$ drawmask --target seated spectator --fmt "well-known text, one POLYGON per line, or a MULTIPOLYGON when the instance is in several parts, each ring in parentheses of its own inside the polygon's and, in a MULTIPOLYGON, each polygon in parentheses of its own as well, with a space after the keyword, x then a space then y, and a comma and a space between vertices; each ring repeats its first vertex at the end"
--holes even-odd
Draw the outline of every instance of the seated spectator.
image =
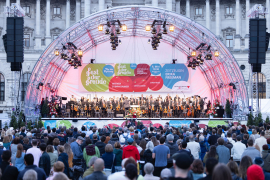
POLYGON ((102 172, 105 166, 104 167, 104 163, 103 159, 99 158, 96 160, 95 161, 93 166, 94 168, 94 172, 91 174, 85 177, 84 180, 107 180, 107 178, 102 172))
POLYGON ((206 176, 204 173, 204 169, 202 161, 199 159, 195 159, 197 160, 194 160, 191 166, 192 173, 193 177, 193 180, 199 180, 197 179, 202 178, 206 176))
POLYGON ((249 166, 246 173, 248 175, 246 175, 248 180, 265 180, 264 174, 262 168, 260 166, 256 165, 252 165, 250 166, 249 166))
POLYGON ((245 175, 247 175, 247 171, 248 167, 252 165, 252 161, 250 157, 248 156, 244 156, 241 160, 239 167, 239 177, 243 179, 244 180, 245 180, 247 176, 245 175))
POLYGON ((47 178, 46 180, 53 180, 56 175, 61 172, 64 172, 65 168, 64 164, 62 163, 64 162, 58 161, 55 163, 54 162, 53 169, 53 175, 47 178))
POLYGON ((86 162, 87 166, 89 163, 90 159, 94 156, 98 157, 98 158, 100 157, 100 153, 98 147, 93 144, 92 143, 91 139, 89 138, 88 138, 84 141, 86 142, 86 146, 83 151, 83 157, 86 162))
POLYGON ((218 163, 218 160, 215 158, 211 157, 207 159, 205 165, 206 163, 205 170, 207 175, 205 175, 207 176, 199 179, 200 180, 212 180, 212 177, 213 171, 215 167, 218 163))
POLYGON ((25 174, 24 173, 23 180, 39 180, 37 179, 37 175, 36 171, 32 170, 28 170, 25 174))
POLYGON ((58 159, 58 157, 54 152, 53 154, 54 150, 54 149, 52 145, 48 145, 46 149, 48 156, 49 154, 50 160, 50 164, 52 168, 54 164, 58 159))
POLYGON ((216 165, 213 171, 212 180, 232 180, 232 178, 229 168, 224 164, 220 164, 216 165))
POLYGON ((1 180, 17 180, 17 179, 19 172, 17 168, 9 165, 11 161, 11 152, 8 150, 4 151, 3 150, 2 159, 2 163, 0 167, 1 169, 2 176, 1 180))
POLYGON ((145 173, 144 180, 159 180, 159 177, 153 176, 154 168, 153 164, 149 163, 146 163, 144 166, 144 171, 145 173))
POLYGON ((216 151, 216 146, 211 146, 209 151, 205 156, 203 162, 206 163, 207 159, 210 158, 214 158, 218 160, 219 158, 219 157, 216 151))
POLYGON ((232 180, 239 180, 239 176, 237 175, 239 175, 238 166, 236 162, 232 161, 230 161, 227 165, 230 170, 232 178, 232 180))

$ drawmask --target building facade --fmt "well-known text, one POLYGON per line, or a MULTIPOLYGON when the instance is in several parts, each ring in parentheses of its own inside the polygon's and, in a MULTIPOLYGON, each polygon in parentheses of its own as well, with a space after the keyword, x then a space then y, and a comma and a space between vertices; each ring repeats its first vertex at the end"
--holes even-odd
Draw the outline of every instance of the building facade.
MULTIPOLYGON (((25 10, 26 14, 24 21, 24 32, 25 54, 23 66, 21 74, 17 72, 10 72, 10 64, 6 62, 6 55, 2 41, 0 41, 0 113, 4 112, 10 114, 14 105, 19 103, 23 110, 23 103, 29 77, 39 57, 45 48, 62 32, 76 22, 85 17, 95 12, 118 6, 133 5, 142 5, 159 7, 173 11, 194 20, 211 30, 217 37, 221 39, 230 50, 238 62, 244 76, 248 88, 250 76, 250 65, 248 64, 249 30, 249 19, 246 14, 251 7, 256 4, 260 4, 269 9, 270 4, 270 0, 0 0, 0 5, 2 11, 0 14, 0 35, 3 36, 6 32, 6 14, 3 12, 4 6, 8 6, 12 3, 18 3, 25 10)), ((266 99, 270 98, 270 51, 267 52, 266 64, 262 66, 262 73, 259 74, 259 95, 261 99, 266 99)), ((266 15, 268 31, 270 33, 270 14, 266 15)))

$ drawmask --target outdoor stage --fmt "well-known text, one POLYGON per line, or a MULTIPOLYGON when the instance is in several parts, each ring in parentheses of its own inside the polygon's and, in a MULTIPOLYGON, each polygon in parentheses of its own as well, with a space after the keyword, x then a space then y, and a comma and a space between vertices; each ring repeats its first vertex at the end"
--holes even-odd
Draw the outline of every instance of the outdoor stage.
MULTIPOLYGON (((112 128, 115 127, 124 127, 129 119, 117 118, 42 118, 45 127, 47 126, 54 127, 65 126, 69 128, 72 124, 73 125, 79 129, 84 125, 88 127, 95 125, 99 128, 103 128, 104 125, 109 126, 112 128)), ((164 127, 165 123, 169 122, 170 126, 179 127, 183 126, 184 125, 189 127, 190 124, 195 122, 197 124, 201 127, 203 127, 207 125, 211 127, 215 127, 218 125, 227 125, 227 122, 239 122, 237 121, 233 121, 233 119, 231 118, 215 118, 211 119, 207 118, 185 118, 187 119, 181 118, 161 118, 163 119, 155 118, 137 118, 135 122, 142 122, 147 128, 151 124, 156 127, 160 126, 164 127)), ((246 121, 241 121, 241 124, 245 124, 248 122, 246 121)))

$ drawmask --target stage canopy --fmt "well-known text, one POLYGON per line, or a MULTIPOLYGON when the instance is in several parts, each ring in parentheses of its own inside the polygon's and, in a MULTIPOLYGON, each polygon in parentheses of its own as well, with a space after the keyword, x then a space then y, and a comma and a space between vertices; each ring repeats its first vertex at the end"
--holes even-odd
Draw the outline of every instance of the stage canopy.
MULTIPOLYGON (((25 113, 28 118, 38 116, 37 110, 42 98, 57 94, 60 86, 67 73, 71 67, 68 62, 54 55, 54 49, 62 49, 62 45, 72 41, 77 47, 82 49, 85 55, 100 45, 106 43, 110 40, 109 36, 104 33, 99 32, 97 27, 101 24, 106 24, 107 21, 119 19, 122 24, 127 25, 127 31, 121 33, 118 37, 123 38, 134 37, 150 39, 153 35, 149 32, 145 31, 145 26, 153 23, 154 20, 166 20, 168 24, 172 24, 175 28, 174 32, 168 32, 168 34, 163 36, 161 43, 166 43, 184 54, 190 57, 191 50, 195 49, 200 43, 204 42, 211 45, 212 49, 220 51, 219 57, 212 56, 213 60, 205 62, 203 65, 198 66, 196 71, 200 71, 207 83, 209 87, 212 101, 216 99, 220 100, 223 106, 228 98, 238 105, 239 110, 243 112, 248 105, 248 98, 244 78, 236 60, 221 40, 205 27, 186 17, 164 9, 155 7, 139 6, 126 6, 109 9, 92 14, 76 23, 61 34, 53 41, 41 55, 35 66, 29 81, 25 99, 25 113), (41 82, 43 85, 42 89, 37 88, 41 82), (229 86, 232 82, 235 86, 229 86)), ((170 59, 163 63, 171 63, 170 59)), ((158 52, 164 49, 158 48, 158 52)), ((111 63, 114 63, 112 56, 111 63)), ((164 51, 164 53, 173 53, 169 52, 164 51)))

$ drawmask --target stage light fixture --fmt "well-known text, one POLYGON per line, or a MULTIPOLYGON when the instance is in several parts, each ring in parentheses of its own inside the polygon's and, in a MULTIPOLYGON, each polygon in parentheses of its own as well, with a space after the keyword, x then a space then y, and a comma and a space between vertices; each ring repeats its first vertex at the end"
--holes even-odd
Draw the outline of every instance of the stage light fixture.
POLYGON ((127 30, 127 26, 126 25, 122 25, 122 31, 126 31, 127 30))
POLYGON ((167 34, 167 29, 165 27, 163 30, 163 34, 167 34))
POLYGON ((92 59, 90 61, 92 65, 94 63, 95 59, 92 59))
POLYGON ((116 30, 117 34, 121 34, 120 29, 118 27, 116 30))
POLYGON ((65 55, 64 53, 61 53, 61 59, 64 59, 65 55))
POLYGON ((196 51, 192 51, 191 54, 192 57, 195 57, 196 55, 196 51))
POLYGON ((156 31, 157 33, 155 26, 152 30, 152 34, 156 34, 156 31))
POLYGON ((219 51, 216 50, 214 54, 216 56, 214 57, 219 57, 219 51))
POLYGON ((173 59, 172 62, 172 64, 175 64, 177 60, 178 59, 173 59))
POLYGON ((212 60, 212 54, 208 54, 205 56, 205 60, 212 60))
POLYGON ((54 52, 55 56, 59 56, 59 54, 60 54, 58 49, 54 49, 56 50, 54 52))
POLYGON ((153 50, 157 50, 157 47, 155 46, 154 45, 153 50))
POLYGON ((76 57, 74 53, 72 53, 71 57, 74 59, 76 57))
POLYGON ((190 61, 187 67, 191 67, 190 68, 192 67, 192 63, 190 61))
POLYGON ((103 31, 103 25, 99 25, 98 27, 98 31, 103 31))
POLYGON ((162 39, 162 35, 163 34, 159 33, 157 34, 157 38, 162 39))
POLYGON ((114 33, 111 33, 111 38, 113 38, 114 37, 114 33))
POLYGON ((199 61, 201 65, 204 63, 204 60, 202 59, 199 61))
POLYGON ((151 30, 151 26, 150 25, 146 25, 145 28, 146 31, 150 31, 151 30))
POLYGON ((149 38, 148 40, 148 44, 150 44, 151 40, 149 38))
POLYGON ((78 51, 78 56, 81 57, 83 56, 83 52, 80 48, 78 51))
POLYGON ((200 61, 196 61, 196 66, 199 66, 200 65, 200 61))
POLYGON ((119 40, 119 44, 122 44, 121 40, 119 40))
POLYGON ((211 46, 210 44, 207 48, 207 51, 209 51, 211 47, 211 46))
POLYGON ((197 56, 197 60, 201 60, 202 56, 202 54, 200 54, 197 56))
POLYGON ((107 28, 105 32, 106 35, 110 34, 109 28, 107 28))
POLYGON ((175 28, 175 26, 171 25, 169 28, 170 33, 171 32, 174 32, 175 28))

